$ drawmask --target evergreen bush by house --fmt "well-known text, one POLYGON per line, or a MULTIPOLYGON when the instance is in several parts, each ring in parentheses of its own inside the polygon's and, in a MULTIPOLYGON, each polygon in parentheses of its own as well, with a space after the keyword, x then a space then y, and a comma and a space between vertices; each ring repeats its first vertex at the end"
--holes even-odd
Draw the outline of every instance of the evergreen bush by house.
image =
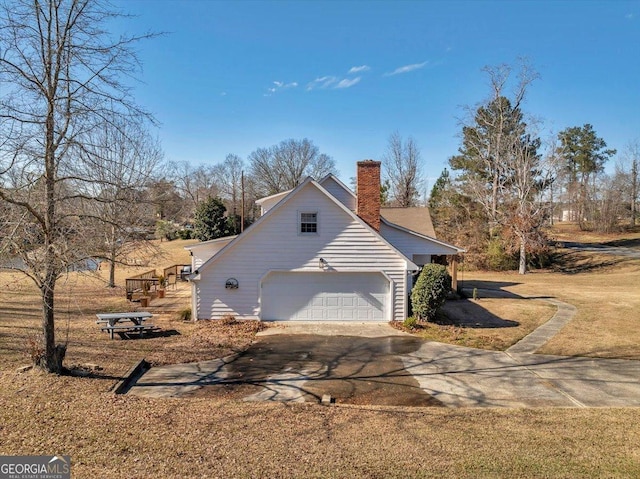
POLYGON ((424 266, 413 288, 411 295, 411 299, 413 314, 420 319, 430 321, 434 319, 437 309, 443 305, 451 288, 451 279, 445 267, 437 264, 429 264, 424 266))

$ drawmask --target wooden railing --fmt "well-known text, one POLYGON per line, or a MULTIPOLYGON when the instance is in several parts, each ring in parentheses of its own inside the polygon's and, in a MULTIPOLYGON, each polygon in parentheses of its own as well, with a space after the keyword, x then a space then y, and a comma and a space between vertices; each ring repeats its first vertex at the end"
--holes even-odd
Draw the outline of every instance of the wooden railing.
POLYGON ((139 292, 151 291, 157 287, 159 280, 155 269, 154 269, 126 279, 126 294, 129 301, 133 300, 134 293, 139 292))
MULTIPOLYGON (((155 291, 159 284, 159 278, 155 269, 125 279, 127 300, 132 301, 135 293, 142 293, 146 291, 155 291)), ((175 285, 177 281, 185 279, 184 267, 190 268, 191 265, 177 264, 163 269, 163 274, 166 286, 175 285)))
POLYGON ((176 264, 169 267, 165 268, 163 273, 165 280, 167 286, 175 285, 178 280, 184 280, 183 267, 190 267, 190 265, 180 264, 176 264))

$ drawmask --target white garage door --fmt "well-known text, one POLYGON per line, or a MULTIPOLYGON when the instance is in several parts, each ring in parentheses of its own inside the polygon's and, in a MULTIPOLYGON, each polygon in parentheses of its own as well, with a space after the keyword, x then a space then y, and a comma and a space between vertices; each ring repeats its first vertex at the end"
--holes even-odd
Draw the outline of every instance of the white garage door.
POLYGON ((275 272, 270 274, 263 280, 261 296, 262 309, 261 318, 265 320, 342 321, 356 320, 365 321, 388 321, 387 309, 389 304, 389 282, 386 277, 379 273, 332 273, 328 272, 308 273, 297 273, 275 272))

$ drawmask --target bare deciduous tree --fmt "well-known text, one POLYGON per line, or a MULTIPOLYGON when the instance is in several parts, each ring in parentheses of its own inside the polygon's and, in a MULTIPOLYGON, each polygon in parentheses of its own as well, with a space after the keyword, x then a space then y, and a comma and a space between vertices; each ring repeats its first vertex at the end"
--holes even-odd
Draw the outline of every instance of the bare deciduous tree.
POLYGON ((242 202, 242 189, 243 191, 242 179, 244 167, 244 161, 237 155, 229 153, 222 164, 216 166, 216 174, 218 178, 217 182, 220 186, 221 195, 228 205, 227 210, 233 222, 231 234, 236 234, 240 232, 240 218, 244 218, 244 214, 242 202))
POLYGON ((621 157, 616 164, 616 175, 620 177, 625 197, 629 205, 630 213, 629 212, 630 226, 635 227, 638 213, 638 203, 640 200, 640 140, 636 139, 628 143, 621 157))
POLYGON ((175 185, 180 194, 186 203, 186 207, 185 216, 192 217, 198 204, 209 197, 214 197, 219 195, 221 188, 218 182, 220 176, 217 167, 219 165, 208 166, 200 165, 194 169, 189 162, 174 162, 169 164, 168 172, 168 176, 175 185))
POLYGON ((507 230, 511 230, 518 241, 519 263, 519 274, 525 274, 527 270, 527 252, 544 247, 545 238, 541 231, 546 218, 547 206, 542 197, 542 193, 550 183, 551 170, 538 152, 540 145, 540 140, 532 134, 530 126, 521 125, 522 130, 514 136, 512 146, 512 154, 508 157, 510 161, 507 168, 511 181, 509 181, 505 207, 501 215, 501 223, 507 230))
POLYGON ((49 372, 60 372, 67 345, 56 345, 54 313, 56 282, 69 266, 91 252, 83 249, 82 241, 88 236, 77 210, 92 199, 80 193, 83 184, 100 181, 93 177, 75 176, 73 164, 82 160, 81 153, 92 132, 117 117, 125 121, 132 116, 145 116, 132 100, 129 87, 122 80, 137 74, 139 64, 132 46, 136 41, 152 36, 112 38, 107 31, 108 23, 116 17, 109 4, 92 0, 18 0, 0 5, 0 44, 2 48, 0 59, 0 137, 4 139, 0 152, 0 169, 3 173, 0 185, 0 200, 10 206, 15 223, 11 236, 3 239, 10 244, 11 253, 24 259, 22 270, 40 288, 43 310, 43 356, 38 359, 38 365, 49 372))
POLYGON ((335 163, 332 158, 325 154, 319 152, 319 148, 306 138, 302 140, 289 139, 269 148, 259 148, 250 154, 249 158, 252 177, 257 190, 263 195, 271 195, 294 188, 309 176, 319 179, 330 173, 335 173, 335 163))
POLYGON ((163 160, 162 151, 158 141, 151 136, 143 124, 139 122, 126 122, 114 129, 117 119, 93 130, 79 152, 83 160, 71 165, 75 170, 74 175, 84 178, 94 178, 92 182, 84 182, 78 185, 85 198, 89 198, 93 200, 83 207, 82 217, 86 221, 96 222, 96 254, 109 262, 109 287, 115 287, 115 265, 123 261, 129 251, 140 245, 138 240, 146 238, 145 232, 156 219, 149 215, 149 196, 145 190, 153 180, 153 172, 163 160))
POLYGON ((387 152, 383 155, 382 160, 385 170, 385 175, 389 181, 391 200, 394 206, 405 207, 409 207, 416 206, 424 181, 422 172, 420 151, 415 140, 409 136, 405 142, 398 132, 394 132, 389 138, 387 152))

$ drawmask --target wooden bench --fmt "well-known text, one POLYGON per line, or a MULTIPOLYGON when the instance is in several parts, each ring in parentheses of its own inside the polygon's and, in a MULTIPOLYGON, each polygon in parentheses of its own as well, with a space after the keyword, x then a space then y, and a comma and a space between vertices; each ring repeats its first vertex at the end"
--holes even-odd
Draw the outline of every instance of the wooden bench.
POLYGON ((144 324, 146 320, 150 319, 153 315, 148 312, 144 311, 140 312, 100 313, 96 315, 98 319, 95 323, 103 325, 100 329, 109 333, 111 338, 114 339, 114 333, 118 333, 122 338, 127 337, 131 333, 138 333, 141 337, 146 332, 159 330, 160 328, 152 324, 144 324))

